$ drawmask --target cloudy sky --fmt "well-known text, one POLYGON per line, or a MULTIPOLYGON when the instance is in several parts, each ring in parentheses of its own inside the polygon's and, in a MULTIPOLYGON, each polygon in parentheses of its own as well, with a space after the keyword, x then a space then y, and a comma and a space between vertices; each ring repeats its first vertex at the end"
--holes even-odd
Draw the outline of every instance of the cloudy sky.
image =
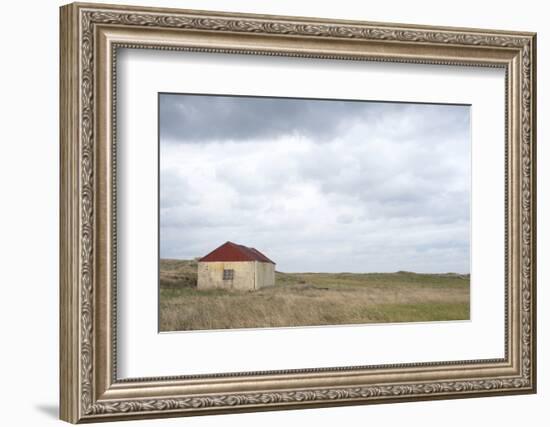
POLYGON ((277 270, 291 272, 388 272, 402 270, 421 272, 469 272, 470 196, 470 106, 222 96, 160 94, 160 257, 188 259, 204 255, 227 240, 257 248, 277 263, 277 270))

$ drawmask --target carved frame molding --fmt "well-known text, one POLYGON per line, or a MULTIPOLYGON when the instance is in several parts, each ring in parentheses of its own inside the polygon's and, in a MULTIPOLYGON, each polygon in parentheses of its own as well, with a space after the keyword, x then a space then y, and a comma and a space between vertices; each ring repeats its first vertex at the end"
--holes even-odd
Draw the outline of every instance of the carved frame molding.
POLYGON ((61 8, 61 292, 61 419, 75 422, 307 407, 463 397, 508 393, 532 393, 536 390, 535 293, 535 199, 535 34, 494 31, 283 17, 85 4, 71 4, 61 8), (116 150, 116 50, 121 47, 294 56, 339 59, 504 67, 507 73, 507 106, 506 229, 507 255, 506 356, 503 360, 465 361, 373 367, 353 367, 219 375, 199 377, 149 378, 121 381, 116 379, 116 230, 116 150), (192 387, 201 382, 211 387, 211 392, 196 393, 192 387), (259 385, 259 380, 273 376, 273 386, 259 385), (290 379, 301 386, 283 386, 290 379))

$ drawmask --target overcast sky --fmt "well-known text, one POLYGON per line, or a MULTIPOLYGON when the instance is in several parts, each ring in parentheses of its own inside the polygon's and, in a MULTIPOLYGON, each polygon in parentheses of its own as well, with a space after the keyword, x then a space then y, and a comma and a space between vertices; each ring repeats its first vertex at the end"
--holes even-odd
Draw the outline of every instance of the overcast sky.
POLYGON ((289 272, 389 272, 401 270, 421 272, 470 272, 470 106, 290 99, 160 94, 160 257, 188 259, 204 255, 227 240, 255 247, 277 263, 277 270, 289 272))

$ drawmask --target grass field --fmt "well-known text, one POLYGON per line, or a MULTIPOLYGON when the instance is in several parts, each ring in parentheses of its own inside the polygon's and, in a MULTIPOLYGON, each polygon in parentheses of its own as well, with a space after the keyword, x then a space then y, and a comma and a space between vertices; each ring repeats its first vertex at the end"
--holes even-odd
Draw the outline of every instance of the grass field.
POLYGON ((469 319, 470 275, 446 274, 419 274, 408 272, 384 273, 286 273, 276 272, 275 286, 254 291, 235 291, 219 289, 196 290, 197 266, 196 261, 174 260, 160 260, 160 330, 164 331, 327 325, 398 322, 461 320, 469 319))

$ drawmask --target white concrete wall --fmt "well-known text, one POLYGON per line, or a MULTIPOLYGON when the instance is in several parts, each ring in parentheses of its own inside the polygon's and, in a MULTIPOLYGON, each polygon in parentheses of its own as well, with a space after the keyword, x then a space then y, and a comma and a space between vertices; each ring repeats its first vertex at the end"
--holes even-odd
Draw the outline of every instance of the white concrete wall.
POLYGON ((263 287, 274 286, 275 284, 275 265, 270 263, 260 262, 256 262, 256 290, 263 287))

